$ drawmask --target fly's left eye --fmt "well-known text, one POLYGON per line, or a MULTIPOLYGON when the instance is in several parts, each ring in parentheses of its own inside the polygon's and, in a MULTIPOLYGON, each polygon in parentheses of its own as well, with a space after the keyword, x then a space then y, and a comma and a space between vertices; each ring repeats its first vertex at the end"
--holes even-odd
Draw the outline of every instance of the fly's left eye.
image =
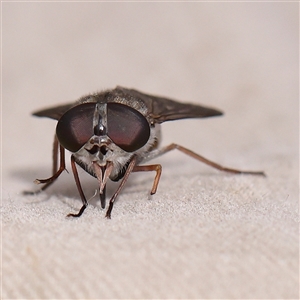
POLYGON ((122 149, 127 152, 133 152, 139 149, 146 144, 150 136, 150 127, 148 122, 146 118, 138 111, 129 106, 118 103, 108 103, 107 108, 108 135, 114 143, 122 149))
POLYGON ((59 141, 62 146, 72 152, 76 152, 94 135, 93 124, 93 117, 95 109, 95 103, 86 103, 76 106, 65 113, 59 120, 57 124, 56 130, 56 134, 59 141))

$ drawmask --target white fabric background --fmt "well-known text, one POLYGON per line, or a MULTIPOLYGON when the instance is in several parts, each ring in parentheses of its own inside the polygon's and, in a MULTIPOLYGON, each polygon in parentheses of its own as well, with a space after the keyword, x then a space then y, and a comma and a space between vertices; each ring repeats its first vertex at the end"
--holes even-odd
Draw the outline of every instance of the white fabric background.
MULTIPOLYGON (((2 299, 9 299, 200 298, 299 298, 298 139, 298 108, 299 52, 298 43, 299 3, 100 3, 2 2, 2 273, 2 299), (49 190, 36 196, 23 196, 22 191, 38 188, 31 182, 36 178, 48 177, 51 172, 51 151, 55 121, 30 117, 31 111, 74 100, 87 93, 113 87, 117 85, 137 89, 141 91, 219 108, 225 112, 224 117, 201 120, 187 120, 163 124, 163 145, 176 142, 215 161, 230 167, 266 171, 268 178, 229 175, 207 167, 176 151, 156 160, 164 166, 158 193, 148 200, 154 174, 133 174, 114 207, 111 220, 106 220, 98 202, 94 201, 80 219, 66 219, 65 214, 79 210, 81 203, 72 175, 65 172, 49 190)), ((82 171, 80 175, 87 198, 93 195, 97 181, 82 171)), ((108 192, 112 194, 117 185, 111 185, 108 192)))

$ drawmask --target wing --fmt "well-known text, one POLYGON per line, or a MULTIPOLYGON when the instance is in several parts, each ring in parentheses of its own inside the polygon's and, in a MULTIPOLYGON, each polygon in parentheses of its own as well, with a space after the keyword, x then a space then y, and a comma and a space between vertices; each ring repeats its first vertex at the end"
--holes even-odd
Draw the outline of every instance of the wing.
POLYGON ((109 92, 113 95, 119 91, 132 97, 141 99, 148 108, 149 115, 156 123, 160 123, 173 120, 192 118, 203 118, 224 115, 221 111, 213 108, 187 103, 183 103, 167 98, 145 94, 133 89, 128 89, 118 86, 116 89, 95 94, 91 96, 82 97, 79 101, 50 108, 37 111, 33 113, 34 116, 43 117, 47 117, 52 119, 59 120, 63 114, 71 108, 79 104, 80 103, 92 101, 92 102, 103 101, 107 92, 109 92))
POLYGON ((57 106, 50 108, 37 111, 33 113, 32 114, 32 115, 40 117, 47 117, 52 119, 59 120, 62 115, 71 108, 78 104, 73 102, 73 103, 57 106))
POLYGON ((40 117, 47 117, 52 119, 59 120, 65 112, 66 112, 73 107, 74 107, 82 103, 91 102, 102 102, 104 101, 108 91, 104 91, 99 93, 89 94, 85 96, 83 96, 78 100, 71 103, 61 105, 53 107, 40 110, 33 113, 32 114, 32 115, 40 117))
POLYGON ((122 89, 126 93, 138 98, 142 99, 148 108, 150 115, 156 123, 160 123, 168 121, 181 119, 192 118, 203 118, 223 115, 222 111, 212 108, 193 104, 185 103, 181 103, 167 98, 161 97, 145 94, 133 89, 126 89, 121 87, 117 87, 117 89, 122 89))

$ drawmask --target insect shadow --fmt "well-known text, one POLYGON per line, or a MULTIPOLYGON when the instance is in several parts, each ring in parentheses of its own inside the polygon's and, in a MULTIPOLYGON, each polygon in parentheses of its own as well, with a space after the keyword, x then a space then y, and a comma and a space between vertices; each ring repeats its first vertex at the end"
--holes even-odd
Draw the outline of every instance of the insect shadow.
MULTIPOLYGON (((45 196, 40 197, 41 194, 39 189, 35 194, 30 191, 23 191, 27 195, 32 194, 33 198, 39 195, 38 202, 48 201, 51 196, 56 195, 58 199, 64 203, 68 204, 68 201, 63 201, 63 197, 74 199, 81 203, 81 199, 78 196, 78 191, 75 183, 74 182, 72 174, 70 175, 67 167, 67 171, 62 174, 59 180, 41 193, 45 196)), ((123 193, 129 195, 140 193, 144 196, 145 194, 149 194, 149 198, 150 200, 149 180, 152 178, 150 174, 143 174, 146 176, 142 178, 135 174, 133 174, 133 178, 129 178, 123 193)), ((80 172, 81 181, 83 186, 83 189, 88 199, 89 205, 96 207, 101 207, 99 203, 99 185, 97 180, 91 180, 90 176, 84 172, 80 172)), ((34 182, 32 178, 43 169, 47 170, 47 166, 39 168, 33 168, 19 169, 11 172, 11 177, 23 182, 27 185, 34 182)), ((108 197, 112 197, 115 191, 118 186, 118 182, 110 182, 107 185, 106 194, 108 197)))

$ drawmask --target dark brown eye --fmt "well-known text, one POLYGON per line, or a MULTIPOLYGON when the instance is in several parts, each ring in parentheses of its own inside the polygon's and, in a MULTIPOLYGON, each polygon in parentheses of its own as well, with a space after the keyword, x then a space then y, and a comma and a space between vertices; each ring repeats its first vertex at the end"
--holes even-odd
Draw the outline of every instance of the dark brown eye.
POLYGON ((138 111, 126 105, 118 103, 108 103, 107 108, 107 121, 108 135, 114 143, 122 149, 127 152, 131 152, 135 151, 139 149, 146 144, 149 138, 150 134, 150 127, 146 118, 138 111))
POLYGON ((57 124, 56 130, 56 134, 59 141, 62 146, 72 152, 76 152, 94 135, 93 124, 93 117, 95 109, 95 103, 84 103, 73 108, 66 112, 60 119, 57 124))
MULTIPOLYGON (((126 105, 118 103, 107 103, 107 134, 114 143, 126 152, 133 152, 139 149, 147 143, 150 135, 150 128, 147 120, 140 112, 126 105)), ((63 115, 58 121, 56 129, 56 134, 59 141, 62 146, 72 152, 76 152, 94 135, 101 135, 105 134, 105 130, 102 130, 101 117, 99 120, 99 124, 93 124, 95 111, 96 107, 96 103, 84 103, 72 108, 63 115)))

